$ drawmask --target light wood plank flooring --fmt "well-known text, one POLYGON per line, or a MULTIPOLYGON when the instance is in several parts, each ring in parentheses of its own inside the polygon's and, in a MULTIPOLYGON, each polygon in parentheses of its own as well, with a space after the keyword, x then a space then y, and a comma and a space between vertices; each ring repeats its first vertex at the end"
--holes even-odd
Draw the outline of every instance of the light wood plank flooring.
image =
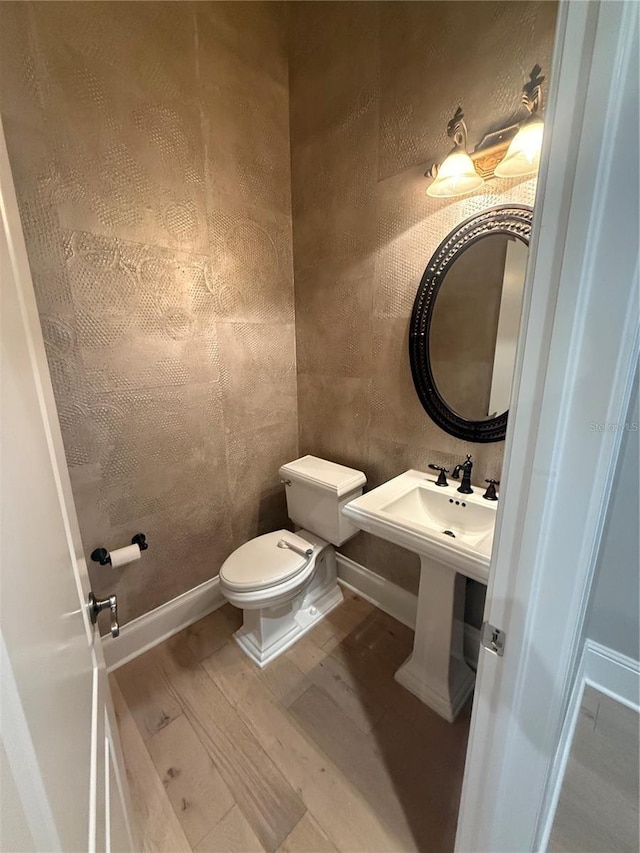
POLYGON ((240 612, 227 605, 114 673, 111 680, 139 832, 139 850, 160 853, 194 850, 198 853, 323 853, 327 851, 425 851, 443 853, 453 846, 469 724, 469 713, 450 726, 393 680, 394 672, 411 651, 413 632, 353 594, 346 593, 345 602, 289 651, 262 671, 250 662, 230 638, 242 620, 240 612))
POLYGON ((639 764, 640 742, 638 713, 587 685, 585 690, 574 734, 549 846, 552 853, 637 853, 640 848, 639 809, 639 764))

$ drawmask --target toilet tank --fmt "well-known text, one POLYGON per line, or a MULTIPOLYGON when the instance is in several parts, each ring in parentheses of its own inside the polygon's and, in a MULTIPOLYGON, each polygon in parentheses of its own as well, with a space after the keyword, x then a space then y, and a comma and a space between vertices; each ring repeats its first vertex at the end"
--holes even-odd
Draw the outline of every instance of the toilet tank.
POLYGON ((279 470, 280 477, 285 484, 288 513, 290 519, 300 527, 313 533, 336 546, 341 545, 360 531, 353 523, 342 515, 341 510, 346 503, 361 495, 366 481, 365 475, 360 471, 309 455, 284 465, 279 470))

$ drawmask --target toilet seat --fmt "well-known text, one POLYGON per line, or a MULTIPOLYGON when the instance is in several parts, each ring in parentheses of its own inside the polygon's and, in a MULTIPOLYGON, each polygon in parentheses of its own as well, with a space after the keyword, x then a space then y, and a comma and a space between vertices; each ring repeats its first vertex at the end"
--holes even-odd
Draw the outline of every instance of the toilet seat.
POLYGON ((302 572, 313 560, 316 548, 313 543, 287 530, 281 529, 257 537, 243 544, 226 559, 220 570, 220 580, 227 588, 241 593, 266 589, 290 581, 302 572), (279 547, 278 542, 287 541, 303 549, 314 548, 314 553, 310 557, 306 557, 289 548, 279 547))

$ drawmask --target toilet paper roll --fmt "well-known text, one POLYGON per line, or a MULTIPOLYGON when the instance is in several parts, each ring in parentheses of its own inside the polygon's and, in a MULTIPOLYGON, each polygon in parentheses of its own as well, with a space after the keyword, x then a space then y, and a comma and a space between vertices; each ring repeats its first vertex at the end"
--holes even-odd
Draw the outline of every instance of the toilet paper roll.
POLYGON ((133 544, 109 552, 111 564, 113 568, 121 567, 136 560, 140 559, 141 554, 139 546, 137 544, 133 544))

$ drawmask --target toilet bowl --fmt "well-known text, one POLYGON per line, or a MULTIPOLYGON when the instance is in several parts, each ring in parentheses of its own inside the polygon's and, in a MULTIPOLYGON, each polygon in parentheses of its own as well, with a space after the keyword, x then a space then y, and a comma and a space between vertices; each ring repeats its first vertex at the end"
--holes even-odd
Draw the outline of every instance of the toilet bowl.
POLYGON ((311 456, 306 456, 281 467, 279 472, 286 489, 288 513, 297 528, 295 533, 282 529, 259 536, 242 545, 227 558, 220 569, 220 589, 226 600, 243 611, 243 625, 234 635, 235 642, 261 668, 286 650, 344 599, 338 585, 334 545, 342 545, 359 531, 341 512, 342 506, 361 494, 366 478, 362 472, 311 456))

